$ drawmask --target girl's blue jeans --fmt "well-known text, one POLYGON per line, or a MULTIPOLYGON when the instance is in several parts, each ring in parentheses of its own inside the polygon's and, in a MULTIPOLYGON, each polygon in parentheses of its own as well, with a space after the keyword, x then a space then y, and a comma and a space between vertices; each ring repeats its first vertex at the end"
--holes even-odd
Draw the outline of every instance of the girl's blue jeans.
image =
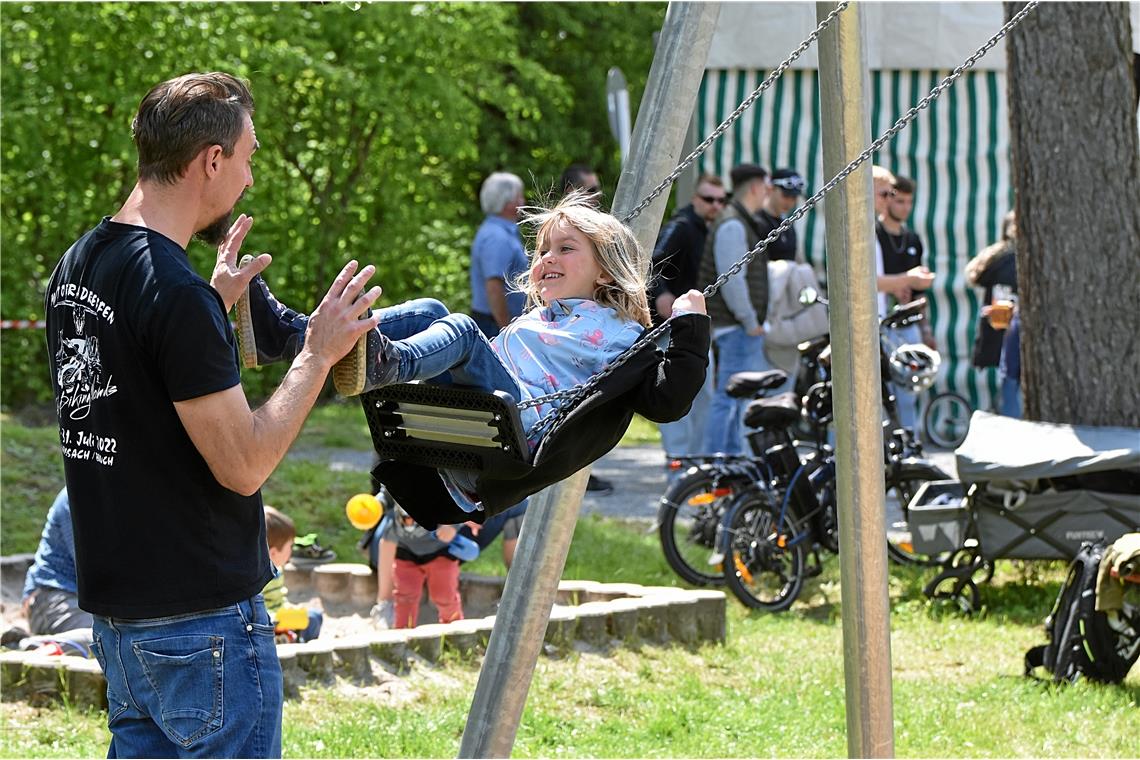
POLYGON ((152 619, 128 619, 94 616, 93 649, 107 679, 108 723, 112 738, 107 757, 236 757, 257 758, 280 757, 283 695, 282 672, 275 645, 274 626, 259 595, 219 609, 152 619))
MULTIPOLYGON (((492 347, 490 342, 471 317, 464 314, 451 314, 442 303, 434 299, 416 299, 402 304, 380 309, 379 331, 392 341, 392 346, 399 358, 398 383, 416 380, 432 380, 437 383, 472 386, 487 391, 499 390, 507 392, 517 401, 524 400, 524 395, 518 379, 511 373, 492 347)), ((538 419, 538 412, 529 407, 521 412, 525 433, 538 419)))

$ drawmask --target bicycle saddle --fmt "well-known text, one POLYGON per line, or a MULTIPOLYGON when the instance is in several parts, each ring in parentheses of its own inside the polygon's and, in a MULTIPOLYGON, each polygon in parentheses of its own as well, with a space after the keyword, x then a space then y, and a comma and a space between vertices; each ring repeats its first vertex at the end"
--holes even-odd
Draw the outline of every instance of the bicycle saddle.
POLYGON ((810 339, 797 344, 797 350, 802 354, 810 355, 819 353, 825 347, 830 344, 830 334, 825 334, 814 338, 810 339))
POLYGON ((744 417, 744 424, 751 428, 763 428, 767 430, 772 430, 784 428, 794 423, 800 416, 800 408, 799 401, 794 392, 786 392, 773 397, 758 399, 748 404, 744 417))
POLYGON ((766 371, 755 371, 741 372, 731 375, 726 386, 726 392, 730 397, 739 398, 745 398, 754 396, 762 392, 771 390, 783 384, 787 379, 787 374, 781 370, 770 370, 766 371))

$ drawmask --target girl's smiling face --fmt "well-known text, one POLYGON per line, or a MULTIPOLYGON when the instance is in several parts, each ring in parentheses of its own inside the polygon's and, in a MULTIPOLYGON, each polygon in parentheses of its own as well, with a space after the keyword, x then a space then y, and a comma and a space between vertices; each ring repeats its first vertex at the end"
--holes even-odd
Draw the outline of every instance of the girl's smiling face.
POLYGON ((549 306, 555 299, 593 299, 596 286, 613 280, 602 269, 598 262, 594 245, 584 233, 564 219, 557 219, 538 240, 538 257, 530 271, 530 277, 545 305, 549 306))

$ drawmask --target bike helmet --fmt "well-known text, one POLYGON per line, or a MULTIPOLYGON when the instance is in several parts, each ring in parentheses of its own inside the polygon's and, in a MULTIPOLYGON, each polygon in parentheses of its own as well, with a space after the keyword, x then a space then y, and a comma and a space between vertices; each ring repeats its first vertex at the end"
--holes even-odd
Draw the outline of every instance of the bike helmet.
POLYGON ((913 393, 928 389, 934 382, 941 362, 939 353, 922 344, 903 344, 891 352, 889 364, 891 381, 913 393))

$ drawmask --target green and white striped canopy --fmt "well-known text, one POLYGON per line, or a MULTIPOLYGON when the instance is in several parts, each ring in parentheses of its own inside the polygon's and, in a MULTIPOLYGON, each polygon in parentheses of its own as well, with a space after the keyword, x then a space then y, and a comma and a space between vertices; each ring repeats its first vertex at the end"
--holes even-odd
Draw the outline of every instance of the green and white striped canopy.
MULTIPOLYGON (((926 250, 926 264, 936 275, 930 313, 943 364, 936 388, 954 390, 969 398, 976 408, 991 409, 997 398, 997 372, 974 370, 970 360, 980 305, 980 292, 965 285, 965 265, 978 251, 1000 237, 1000 221, 1012 202, 1004 72, 979 71, 966 74, 873 157, 875 163, 916 181, 915 206, 909 225, 919 233, 926 250)), ((699 171, 720 175, 726 182, 734 164, 755 162, 770 168, 793 167, 805 177, 808 195, 818 190, 830 177, 823 177, 818 78, 814 70, 789 70, 698 160, 699 171)), ((872 139, 882 133, 950 72, 943 70, 884 70, 870 72, 872 139)), ((760 69, 711 69, 706 72, 697 102, 697 135, 708 135, 770 72, 760 69)), ((802 254, 824 277, 825 241, 823 212, 817 207, 796 224, 802 254)))

